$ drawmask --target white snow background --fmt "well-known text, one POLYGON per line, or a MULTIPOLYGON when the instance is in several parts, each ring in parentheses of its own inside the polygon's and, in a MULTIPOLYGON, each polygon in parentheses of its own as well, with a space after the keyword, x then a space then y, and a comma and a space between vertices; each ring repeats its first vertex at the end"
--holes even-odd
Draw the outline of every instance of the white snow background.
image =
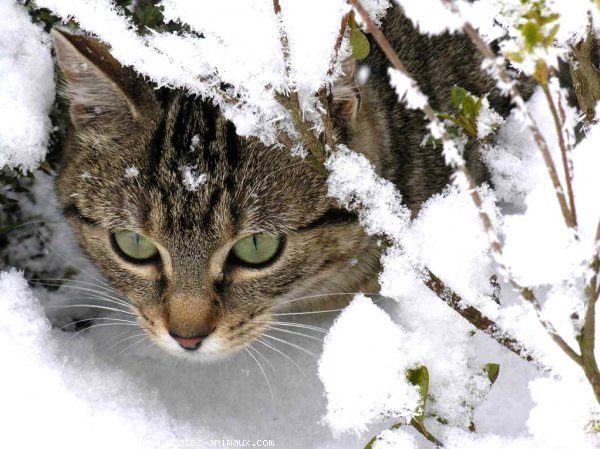
MULTIPOLYGON (((383 255, 382 298, 358 295, 332 326, 324 344, 300 337, 287 340, 321 356, 321 360, 291 346, 277 346, 286 356, 261 347, 263 370, 244 353, 214 365, 193 365, 176 359, 151 346, 136 327, 99 325, 79 334, 59 330, 71 320, 98 316, 98 311, 54 306, 81 303, 76 287, 87 288, 104 282, 78 251, 67 226, 58 213, 50 176, 37 172, 33 201, 22 199, 21 208, 30 217, 41 217, 48 224, 32 239, 19 239, 19 229, 8 235, 14 267, 0 267, 0 446, 15 448, 134 448, 184 446, 209 447, 210 439, 275 440, 275 448, 362 448, 374 434, 415 413, 419 396, 404 376, 406 369, 425 364, 431 376, 429 410, 448 424, 427 418, 427 428, 450 448, 589 449, 600 446, 588 425, 600 416, 600 410, 583 374, 548 338, 532 311, 503 284, 502 308, 492 301, 489 280, 493 270, 488 241, 468 195, 455 186, 428 201, 413 222, 392 185, 378 177, 363 157, 343 147, 328 161, 330 194, 350 207, 362 206, 361 219, 367 231, 387 236, 394 245, 383 255), (459 294, 521 340, 547 368, 542 373, 479 332, 471 336, 471 326, 422 285, 419 270, 426 265, 459 294), (30 267, 61 271, 72 266, 80 270, 71 284, 55 291, 29 287, 19 270, 30 267), (500 363, 500 376, 492 388, 481 368, 488 362, 500 363), (50 251, 41 259, 28 258, 42 238, 50 251), (467 431, 472 419, 478 433, 467 431)), ((109 44, 115 57, 162 85, 181 86, 219 102, 242 135, 257 135, 266 143, 274 142, 275 124, 286 126, 285 113, 273 99, 273 91, 299 90, 308 119, 320 125, 312 95, 324 82, 341 17, 347 8, 343 0, 282 1, 283 22, 290 40, 291 68, 286 79, 271 0, 163 1, 166 19, 181 19, 206 36, 202 41, 190 36, 151 33, 139 38, 109 0, 36 0, 63 18, 75 18, 82 28, 109 44), (210 78, 216 71, 244 100, 241 106, 229 106, 210 78)), ((600 215, 597 197, 600 187, 600 127, 594 125, 574 151, 575 193, 580 222, 580 238, 576 242, 565 229, 543 163, 518 114, 513 114, 500 129, 497 143, 484 152, 496 189, 480 188, 486 207, 505 239, 505 256, 518 280, 545 293, 544 314, 573 345, 572 312, 580 310, 581 268, 592 255, 593 234, 600 215)), ((0 166, 32 170, 43 160, 51 126, 48 116, 54 97, 54 75, 48 35, 31 21, 25 9, 13 0, 0 1, 0 166)), ((438 33, 461 25, 437 0, 401 2, 408 14, 425 32, 438 33)), ((565 45, 582 35, 591 1, 548 1, 561 15, 560 42, 565 45)), ((501 31, 494 21, 499 11, 517 5, 519 0, 481 0, 471 5, 460 1, 461 10, 491 39, 501 31)), ((430 448, 434 446, 409 427, 384 432, 374 449, 430 448)), ((552 120, 540 91, 528 103, 558 162, 559 156, 552 120)), ((334 313, 299 318, 302 323, 330 327, 334 313)), ((402 78, 395 76, 399 97, 421 101, 402 78)), ((364 1, 375 18, 383 16, 387 0, 364 1)), ((578 121, 577 111, 567 110, 570 129, 578 121)))

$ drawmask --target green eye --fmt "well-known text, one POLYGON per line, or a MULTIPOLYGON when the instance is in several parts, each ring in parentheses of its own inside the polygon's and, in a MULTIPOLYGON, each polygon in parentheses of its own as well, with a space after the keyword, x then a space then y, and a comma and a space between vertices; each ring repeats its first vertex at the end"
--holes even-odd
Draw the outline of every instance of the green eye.
POLYGON ((127 256, 138 261, 145 261, 155 256, 158 252, 158 250, 154 244, 148 239, 142 235, 131 231, 123 230, 113 233, 114 241, 119 250, 127 256))
POLYGON ((281 239, 278 235, 263 233, 258 233, 240 240, 233 246, 232 252, 236 258, 245 263, 252 265, 257 265, 265 263, 271 260, 278 252, 281 243, 281 239))

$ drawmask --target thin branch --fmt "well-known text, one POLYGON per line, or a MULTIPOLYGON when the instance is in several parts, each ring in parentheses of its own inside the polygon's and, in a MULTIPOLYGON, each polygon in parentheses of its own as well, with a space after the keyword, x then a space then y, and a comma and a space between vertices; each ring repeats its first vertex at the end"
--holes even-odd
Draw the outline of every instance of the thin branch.
MULTIPOLYGON (((596 286, 600 269, 600 224, 599 222, 595 238, 595 254, 589 267, 593 274, 585 289, 585 294, 588 301, 583 329, 578 339, 581 355, 577 354, 556 332, 550 323, 542 317, 541 308, 531 289, 520 287, 513 280, 513 285, 519 289, 522 297, 532 303, 540 321, 553 339, 569 357, 581 366, 593 389, 596 399, 600 403, 600 373, 594 353, 595 339, 595 307, 598 296, 596 292, 596 286)), ((510 93, 512 100, 528 118, 527 123, 542 153, 555 188, 558 200, 567 226, 574 228, 576 224, 575 208, 569 211, 566 202, 562 189, 546 143, 542 136, 515 85, 511 80, 502 60, 498 60, 493 52, 472 25, 468 22, 464 22, 463 29, 468 34, 472 41, 483 54, 495 67, 497 76, 499 80, 510 86, 510 93)), ((454 0, 444 0, 445 4, 454 12, 460 14, 454 0)), ((562 135, 562 125, 557 131, 562 135)), ((567 183, 571 180, 567 173, 567 183)), ((564 169, 569 169, 567 164, 564 169)), ((574 208, 574 200, 571 199, 574 208)), ((552 99, 550 94, 548 99, 552 99)), ((556 116, 556 111, 552 114, 556 116)))
POLYGON ((587 300, 587 305, 583 328, 578 339, 582 356, 582 366, 587 377, 591 384, 597 399, 600 403, 600 373, 595 356, 595 310, 598 299, 598 292, 596 291, 599 279, 600 267, 600 221, 598 222, 595 238, 595 253, 589 266, 592 274, 585 288, 585 293, 587 300))
MULTIPOLYGON (((498 80, 508 87, 508 91, 512 101, 523 115, 526 119, 526 125, 532 134, 537 145, 542 155, 555 190, 556 194, 566 225, 572 228, 575 224, 571 215, 555 165, 552 159, 548 145, 544 137, 527 107, 524 100, 512 78, 506 69, 504 60, 498 57, 486 43, 478 32, 468 21, 464 21, 463 26, 464 31, 468 35, 472 42, 494 69, 490 71, 498 80)), ((446 6, 454 13, 460 16, 460 12, 454 0, 443 0, 446 6)))
POLYGON ((485 316, 477 309, 471 306, 467 306, 459 295, 446 286, 435 274, 427 270, 428 279, 424 284, 441 299, 445 301, 448 305, 476 328, 492 338, 500 344, 528 362, 533 362, 535 365, 540 366, 534 359, 516 339, 507 336, 494 321, 485 316))
POLYGON ((335 69, 339 56, 340 49, 345 35, 348 24, 350 13, 345 13, 341 20, 340 27, 333 51, 333 55, 326 75, 330 76, 334 73, 335 69))
MULTIPOLYGON (((575 228, 575 223, 571 211, 568 206, 566 198, 554 163, 552 159, 549 147, 544 137, 527 107, 523 98, 516 86, 516 84, 506 69, 504 59, 498 57, 486 43, 478 32, 468 21, 464 21, 463 28, 473 43, 492 67, 491 74, 507 87, 512 101, 525 118, 526 125, 532 134, 544 160, 546 166, 566 225, 571 228, 575 228)), ((456 14, 460 15, 460 12, 454 0, 443 0, 447 7, 456 14)))
POLYGON ((415 429, 429 441, 433 443, 437 447, 444 448, 444 444, 431 434, 419 420, 412 418, 409 424, 415 429))
POLYGON ((565 141, 564 134, 564 129, 565 119, 564 110, 560 104, 561 113, 559 113, 547 81, 540 83, 549 106, 554 122, 557 134, 559 146, 561 152, 562 162, 567 190, 569 200, 573 223, 576 228, 577 224, 577 219, 574 196, 572 184, 573 178, 573 173, 570 158, 570 145, 565 141))
MULTIPOLYGON (((556 331, 550 322, 542 317, 540 304, 532 290, 521 286, 510 278, 509 272, 503 260, 502 247, 488 214, 483 208, 482 200, 476 189, 475 184, 462 158, 456 157, 450 161, 454 169, 466 179, 470 195, 479 213, 484 228, 488 235, 494 259, 511 283, 526 301, 532 304, 540 322, 548 334, 563 350, 573 360, 580 364, 580 357, 556 331)), ((422 109, 432 126, 440 130, 444 145, 453 148, 454 144, 444 125, 438 118, 425 96, 418 87, 412 76, 397 55, 390 43, 372 20, 359 0, 347 0, 358 12, 375 40, 395 68, 413 81, 413 87, 425 100, 422 109)), ((505 83, 511 86, 511 91, 514 95, 513 102, 522 104, 522 110, 530 119, 528 124, 543 154, 550 154, 546 142, 529 113, 522 98, 516 89, 508 73, 503 69, 498 71, 505 83)), ((560 191, 556 190, 565 205, 563 215, 566 221, 571 220, 571 215, 566 204, 554 165, 551 158, 548 159, 549 172, 554 174, 560 191)), ((471 30, 479 37, 477 44, 482 46, 486 53, 493 55, 495 64, 495 55, 471 26, 471 30)), ((457 10, 452 0, 444 0, 445 4, 450 4, 457 10)), ((465 22, 465 28, 470 25, 465 22)))
MULTIPOLYGON (((275 99, 289 112, 293 121, 297 128, 301 138, 308 148, 310 154, 309 163, 323 173, 327 173, 323 165, 326 155, 324 146, 313 132, 312 128, 304 119, 297 90, 290 90, 289 94, 285 95, 279 93, 275 95, 275 99)), ((289 43, 286 31, 283 25, 279 0, 273 0, 273 9, 278 21, 280 34, 280 39, 284 61, 286 77, 289 83, 289 43)))

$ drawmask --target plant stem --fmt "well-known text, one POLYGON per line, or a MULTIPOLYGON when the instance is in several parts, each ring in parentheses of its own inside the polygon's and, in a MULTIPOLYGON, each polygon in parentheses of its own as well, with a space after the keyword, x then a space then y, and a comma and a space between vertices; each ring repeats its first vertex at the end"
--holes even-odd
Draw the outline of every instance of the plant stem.
MULTIPOLYGON (((476 47, 488 62, 491 66, 490 73, 507 88, 512 101, 525 118, 526 125, 532 134, 544 160, 548 172, 566 225, 571 228, 575 227, 572 215, 569 209, 560 180, 547 143, 544 137, 527 107, 523 98, 516 86, 516 84, 506 69, 504 59, 498 57, 483 39, 479 33, 468 21, 464 21, 463 25, 463 29, 476 47)), ((460 16, 460 12, 454 0, 443 0, 444 3, 451 11, 460 16)))
POLYGON ((443 443, 441 442, 430 433, 425 427, 422 422, 414 418, 412 418, 410 423, 412 427, 416 429, 422 435, 428 440, 433 443, 438 447, 445 447, 443 443))
POLYGON ((597 287, 600 291, 599 279, 600 267, 600 221, 597 227, 595 239, 595 253, 589 266, 592 274, 585 288, 585 293, 587 301, 587 305, 584 324, 578 339, 581 352, 582 363, 582 367, 593 389, 595 396, 600 404, 600 371, 595 356, 595 310, 598 299, 597 287))
MULTIPOLYGON (((558 334, 550 323, 542 317, 540 305, 530 288, 524 288, 512 281, 511 282, 520 292, 522 297, 533 305, 540 321, 552 338, 571 359, 581 366, 592 387, 597 400, 600 404, 600 372, 594 355, 595 337, 595 305, 598 298, 596 287, 600 265, 600 222, 596 234, 595 243, 595 254, 589 267, 593 274, 585 290, 585 295, 587 299, 587 309, 582 331, 578 339, 580 347, 581 355, 577 354, 558 334)), ((532 133, 545 161, 552 182, 567 226, 576 228, 576 219, 573 199, 571 198, 573 209, 569 211, 561 185, 546 142, 527 108, 523 99, 505 68, 503 60, 499 60, 472 25, 468 22, 464 22, 463 29, 487 60, 493 64, 498 79, 510 87, 509 92, 513 101, 527 118, 527 125, 532 133)), ((599 87, 600 73, 596 70, 587 73, 587 80, 599 87)), ((455 13, 460 14, 454 0, 442 0, 455 13)), ((589 33, 585 45, 592 45, 593 37, 590 17, 589 33)), ((591 46, 586 55, 590 58, 591 46)), ((557 131, 562 135, 562 125, 557 131)), ((567 183, 571 180, 567 173, 567 183)))
POLYGON ((467 306, 459 295, 446 286, 435 274, 427 270, 428 279, 424 284, 453 309, 476 328, 492 338, 497 342, 520 357, 529 362, 533 362, 536 366, 540 367, 540 365, 523 347, 518 341, 511 337, 507 337, 495 322, 482 314, 479 310, 471 306, 467 306))
POLYGON ((570 154, 570 145, 567 144, 564 137, 564 113, 559 115, 554 99, 548 85, 547 81, 541 83, 541 86, 551 111, 557 134, 559 146, 561 151, 563 170, 564 168, 564 174, 570 206, 571 215, 575 228, 577 225, 577 219, 572 182, 573 175, 569 158, 570 154))
MULTIPOLYGON (((534 293, 530 288, 520 286, 511 276, 503 260, 502 246, 498 238, 489 215, 483 208, 482 200, 476 189, 474 182, 462 158, 455 158, 450 162, 456 172, 463 175, 467 182, 469 194, 478 210, 484 229, 488 235, 493 257, 505 276, 527 302, 532 304, 540 322, 549 335, 571 359, 580 364, 580 357, 556 331, 550 322, 543 318, 541 312, 541 306, 534 293)), ((526 107, 525 103, 508 74, 501 65, 497 63, 494 54, 474 28, 466 21, 464 25, 465 30, 471 37, 476 46, 483 52, 485 57, 492 60, 496 64, 499 77, 504 83, 511 86, 511 94, 513 101, 529 119, 528 125, 543 155, 557 192, 564 218, 568 226, 573 227, 572 218, 569 210, 546 142, 526 107)), ((410 73, 399 58, 389 42, 370 17, 359 0, 347 0, 361 16, 371 34, 394 67, 413 81, 413 88, 426 98, 419 89, 410 73)), ((453 145, 453 141, 433 110, 427 100, 422 108, 429 122, 440 130, 444 144, 453 145)), ((459 12, 453 0, 443 0, 454 12, 459 12)))

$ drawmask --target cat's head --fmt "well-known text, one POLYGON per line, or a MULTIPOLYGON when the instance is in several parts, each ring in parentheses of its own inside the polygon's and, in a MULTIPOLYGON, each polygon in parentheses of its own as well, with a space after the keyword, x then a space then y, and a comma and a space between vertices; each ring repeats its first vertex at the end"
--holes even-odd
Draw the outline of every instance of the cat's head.
POLYGON ((214 105, 180 91, 156 89, 129 68, 122 67, 101 43, 87 36, 53 32, 56 55, 65 79, 65 92, 70 103, 71 124, 62 167, 56 184, 60 202, 87 256, 100 267, 115 288, 128 298, 140 324, 155 343, 172 353, 198 360, 207 360, 241 349, 265 332, 288 301, 307 295, 355 291, 375 276, 378 262, 377 252, 359 226, 355 216, 340 209, 327 195, 326 177, 306 161, 282 149, 266 147, 254 139, 238 137, 235 128, 214 105))

